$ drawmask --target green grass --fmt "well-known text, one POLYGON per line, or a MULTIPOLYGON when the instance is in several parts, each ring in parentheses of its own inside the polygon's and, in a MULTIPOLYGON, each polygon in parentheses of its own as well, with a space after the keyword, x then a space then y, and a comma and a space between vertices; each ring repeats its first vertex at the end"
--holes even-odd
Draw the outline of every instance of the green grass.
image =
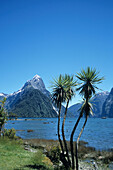
POLYGON ((26 169, 24 170, 31 169, 54 169, 52 168, 52 164, 51 162, 47 157, 43 155, 41 151, 38 150, 36 153, 31 152, 24 150, 23 145, 18 141, 13 140, 5 139, 0 138, 0 170, 21 170, 26 169))

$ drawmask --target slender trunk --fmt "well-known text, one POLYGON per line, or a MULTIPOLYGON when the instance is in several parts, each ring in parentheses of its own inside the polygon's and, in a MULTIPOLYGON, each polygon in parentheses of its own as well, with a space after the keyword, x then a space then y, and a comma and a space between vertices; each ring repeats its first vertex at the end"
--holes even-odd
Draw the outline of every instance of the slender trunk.
POLYGON ((58 122, 58 137, 60 145, 62 152, 60 155, 60 159, 65 167, 68 167, 68 163, 66 159, 65 158, 64 154, 64 150, 62 142, 60 135, 60 121, 61 107, 61 103, 59 109, 58 122))
POLYGON ((79 134, 78 139, 77 137, 76 148, 75 146, 76 150, 75 153, 76 151, 76 170, 80 169, 79 168, 78 161, 78 145, 79 141, 84 129, 87 122, 88 116, 86 116, 86 118, 80 133, 79 134))
POLYGON ((69 104, 69 100, 68 99, 65 111, 65 113, 62 125, 62 135, 65 148, 66 152, 66 154, 68 161, 70 167, 71 164, 71 160, 70 162, 69 156, 67 144, 65 137, 64 130, 65 122, 67 113, 67 109, 69 104))
POLYGON ((82 116, 82 114, 80 114, 74 127, 71 134, 70 141, 71 152, 72 162, 72 169, 75 169, 75 163, 74 158, 74 154, 73 141, 73 137, 76 129, 80 120, 82 116))
POLYGON ((58 130, 57 128, 58 133, 58 137, 61 148, 63 155, 64 153, 63 144, 62 143, 60 135, 60 120, 61 108, 61 103, 59 109, 58 122, 58 130))

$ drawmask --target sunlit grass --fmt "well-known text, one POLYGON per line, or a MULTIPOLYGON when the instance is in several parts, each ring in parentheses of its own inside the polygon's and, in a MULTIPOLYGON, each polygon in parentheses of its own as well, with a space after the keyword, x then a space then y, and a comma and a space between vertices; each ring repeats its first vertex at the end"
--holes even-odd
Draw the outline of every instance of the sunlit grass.
POLYGON ((36 167, 41 167, 41 169, 52 169, 52 165, 51 161, 44 156, 41 151, 38 151, 35 153, 24 150, 24 148, 22 144, 20 144, 20 142, 14 140, 4 139, 0 139, 0 170, 5 170, 22 169, 35 169, 35 166, 37 170, 38 168, 36 167))

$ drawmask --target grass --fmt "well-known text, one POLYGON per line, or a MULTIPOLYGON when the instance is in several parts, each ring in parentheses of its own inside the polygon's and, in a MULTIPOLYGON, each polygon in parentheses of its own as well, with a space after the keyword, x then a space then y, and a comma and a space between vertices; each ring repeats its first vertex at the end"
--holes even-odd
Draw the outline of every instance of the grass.
MULTIPOLYGON (((7 138, 0 138, 0 170, 28 170, 33 169, 46 170, 51 170, 55 169, 64 170, 64 168, 63 167, 59 167, 59 155, 60 151, 59 149, 59 145, 58 141, 50 140, 37 139, 25 140, 11 140, 7 138), (35 151, 38 151, 36 153, 28 151, 24 149, 24 143, 28 143, 28 145, 32 147, 33 150, 33 147, 35 151)), ((108 167, 109 163, 113 161, 113 151, 109 152, 105 151, 99 152, 101 151, 95 151, 95 149, 94 148, 86 147, 84 142, 81 142, 81 146, 79 148, 79 156, 80 164, 86 166, 94 166, 90 163, 89 165, 87 162, 84 162, 85 158, 87 160, 94 160, 98 165, 100 167, 99 170, 105 170, 109 169, 108 167)), ((69 144, 68 142, 68 146, 69 148, 69 144)))
POLYGON ((6 139, 1 138, 0 141, 0 170, 15 170, 26 169, 24 170, 31 169, 52 169, 53 166, 50 160, 39 150, 35 153, 24 150, 23 144, 19 142, 21 141, 10 140, 5 138, 6 139))

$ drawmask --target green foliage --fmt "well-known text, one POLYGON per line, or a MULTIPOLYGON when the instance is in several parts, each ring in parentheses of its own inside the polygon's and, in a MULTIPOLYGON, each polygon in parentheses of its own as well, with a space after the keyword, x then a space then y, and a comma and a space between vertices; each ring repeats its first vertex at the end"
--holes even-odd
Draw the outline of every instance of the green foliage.
POLYGON ((5 97, 1 102, 0 100, 0 137, 1 135, 3 126, 5 123, 7 119, 7 113, 4 107, 6 99, 5 97))
POLYGON ((40 169, 44 169, 42 170, 49 169, 53 169, 53 164, 50 159, 45 156, 39 149, 34 155, 32 158, 32 162, 35 166, 35 168, 40 169))
POLYGON ((17 138, 16 134, 16 130, 13 128, 11 129, 4 129, 4 131, 3 136, 8 137, 10 139, 16 139, 17 138))
POLYGON ((48 149, 46 156, 47 154, 47 158, 48 156, 52 162, 56 164, 59 163, 61 150, 59 146, 54 146, 49 150, 48 149))
POLYGON ((63 102, 65 102, 66 98, 66 94, 65 83, 66 83, 63 76, 60 74, 61 75, 57 78, 59 79, 54 79, 54 82, 52 82, 52 86, 51 86, 53 91, 52 92, 52 99, 54 103, 55 103, 58 108, 60 107, 63 102))
POLYGON ((98 74, 100 73, 95 70, 97 69, 93 69, 89 67, 88 66, 86 70, 82 69, 80 73, 79 74, 78 72, 76 77, 83 83, 79 83, 82 84, 79 88, 76 89, 79 91, 79 95, 80 93, 83 97, 84 102, 81 108, 81 113, 85 113, 85 117, 87 115, 89 116, 90 113, 93 114, 92 111, 92 106, 90 102, 89 101, 92 97, 94 93, 95 95, 96 89, 100 89, 95 85, 101 83, 102 81, 103 79, 104 81, 104 77, 99 78, 98 74))
POLYGON ((81 91, 79 93, 85 98, 91 98, 94 93, 95 95, 95 89, 100 89, 94 84, 98 84, 102 82, 103 79, 104 81, 104 77, 99 78, 98 74, 100 73, 95 70, 97 69, 93 69, 89 67, 88 66, 86 70, 82 69, 80 73, 79 74, 78 72, 76 77, 83 83, 80 83, 81 85, 77 90, 81 91))

